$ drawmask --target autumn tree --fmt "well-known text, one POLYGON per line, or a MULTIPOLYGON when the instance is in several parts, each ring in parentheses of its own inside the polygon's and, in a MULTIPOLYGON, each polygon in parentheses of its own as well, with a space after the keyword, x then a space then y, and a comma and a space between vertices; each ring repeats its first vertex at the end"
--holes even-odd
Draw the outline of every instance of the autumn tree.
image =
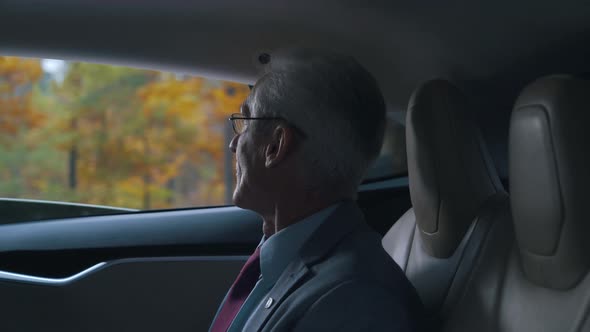
POLYGON ((0 137, 3 145, 10 145, 19 131, 40 125, 43 120, 42 114, 31 107, 31 98, 33 85, 42 77, 42 70, 38 60, 10 57, 0 57, 0 137))
POLYGON ((229 114, 236 112, 248 93, 246 86, 233 83, 208 81, 201 78, 191 77, 179 78, 173 75, 167 75, 158 81, 152 82, 141 89, 139 95, 143 102, 143 111, 144 119, 149 122, 147 134, 143 139, 144 144, 135 144, 142 147, 141 153, 159 156, 167 160, 151 160, 139 167, 146 170, 143 179, 143 186, 154 186, 159 189, 168 184, 169 189, 179 191, 185 200, 184 204, 196 200, 209 204, 219 204, 223 199, 224 184, 223 180, 224 154, 226 150, 224 135, 224 128, 229 114), (165 168, 157 166, 166 164, 165 168))
POLYGON ((32 105, 31 100, 33 87, 42 78, 42 70, 38 60, 12 57, 0 57, 0 195, 11 197, 19 197, 25 190, 28 185, 22 174, 22 167, 27 158, 27 130, 41 126, 44 122, 45 118, 43 113, 36 110, 32 105))

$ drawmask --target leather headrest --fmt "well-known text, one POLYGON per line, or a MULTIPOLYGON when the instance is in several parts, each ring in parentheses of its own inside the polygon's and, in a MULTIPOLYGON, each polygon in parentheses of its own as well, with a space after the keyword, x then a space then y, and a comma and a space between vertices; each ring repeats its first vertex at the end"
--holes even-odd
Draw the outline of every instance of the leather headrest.
POLYGON ((512 114, 509 143, 509 174, 511 186, 511 202, 517 240, 525 273, 530 280, 545 287, 560 289, 567 289, 574 286, 585 274, 590 264, 590 241, 584 238, 590 233, 590 201, 588 194, 590 187, 590 131, 588 127, 590 120, 589 106, 590 100, 590 81, 566 76, 550 76, 536 81, 524 89, 517 101, 512 114))
POLYGON ((434 80, 425 83, 415 91, 410 100, 406 123, 406 137, 410 191, 417 225, 423 240, 425 250, 434 257, 445 258, 451 256, 461 241, 483 203, 492 195, 503 190, 494 167, 484 146, 477 127, 467 114, 471 110, 466 98, 458 88, 445 80, 434 80))

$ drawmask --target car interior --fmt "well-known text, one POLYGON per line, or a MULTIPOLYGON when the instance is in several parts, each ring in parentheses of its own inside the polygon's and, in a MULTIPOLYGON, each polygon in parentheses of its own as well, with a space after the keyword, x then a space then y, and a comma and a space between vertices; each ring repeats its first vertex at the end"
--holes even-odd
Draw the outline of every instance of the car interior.
MULTIPOLYGON (((407 164, 407 173, 369 180, 360 185, 357 199, 369 225, 383 236, 382 245, 411 281, 425 306, 431 331, 590 331, 590 245, 585 236, 590 230, 583 214, 589 202, 585 193, 590 183, 590 167, 587 101, 590 91, 587 73, 590 69, 590 5, 573 1, 381 1, 212 1, 143 1, 5 0, 0 3, 0 55, 80 61, 168 71, 253 85, 280 50, 296 47, 316 48, 355 56, 378 80, 395 128, 389 139, 406 146, 396 162, 407 164)), ((261 219, 256 213, 233 206, 221 206, 144 211, 117 207, 96 207, 0 197, 0 309, 4 316, 3 331, 207 331, 219 305, 244 262, 261 240, 261 219)))

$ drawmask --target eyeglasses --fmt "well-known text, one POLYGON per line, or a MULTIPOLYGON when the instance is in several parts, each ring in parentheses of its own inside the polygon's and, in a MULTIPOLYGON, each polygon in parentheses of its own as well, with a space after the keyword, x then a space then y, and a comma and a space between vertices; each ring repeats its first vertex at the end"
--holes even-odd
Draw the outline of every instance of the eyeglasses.
POLYGON ((230 116, 229 120, 232 124, 233 129, 236 134, 242 134, 247 128, 247 122, 250 120, 282 120, 282 118, 278 117, 247 117, 240 113, 235 113, 230 116))

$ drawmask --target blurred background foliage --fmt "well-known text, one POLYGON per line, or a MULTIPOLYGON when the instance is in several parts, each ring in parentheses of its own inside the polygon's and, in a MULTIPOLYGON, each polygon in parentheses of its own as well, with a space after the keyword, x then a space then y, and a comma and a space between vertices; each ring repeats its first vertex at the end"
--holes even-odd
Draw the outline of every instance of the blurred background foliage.
POLYGON ((95 204, 142 209, 156 209, 227 204, 234 185, 227 179, 234 166, 226 146, 230 134, 227 127, 227 116, 238 111, 249 90, 246 85, 154 71, 87 63, 61 62, 58 72, 44 71, 43 60, 12 57, 0 57, 0 197, 37 199, 95 204))

